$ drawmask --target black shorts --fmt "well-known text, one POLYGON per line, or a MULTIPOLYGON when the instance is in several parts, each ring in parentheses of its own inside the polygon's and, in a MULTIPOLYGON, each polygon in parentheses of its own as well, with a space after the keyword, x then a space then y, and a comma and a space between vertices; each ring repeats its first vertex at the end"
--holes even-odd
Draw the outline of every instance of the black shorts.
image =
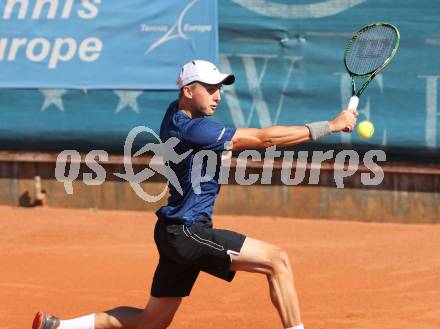
POLYGON ((184 297, 189 295, 200 271, 205 272, 227 281, 231 282, 236 272, 230 270, 231 264, 230 254, 239 253, 246 237, 238 233, 226 230, 214 229, 210 218, 204 218, 190 226, 167 219, 158 219, 155 227, 154 238, 160 255, 159 262, 154 275, 151 291, 151 295, 155 297, 184 297))

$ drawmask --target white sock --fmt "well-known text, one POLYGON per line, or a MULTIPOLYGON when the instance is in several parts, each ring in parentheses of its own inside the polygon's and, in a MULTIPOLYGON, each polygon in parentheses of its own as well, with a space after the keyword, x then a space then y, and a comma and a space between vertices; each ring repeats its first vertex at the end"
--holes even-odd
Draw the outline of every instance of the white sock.
POLYGON ((285 328, 288 329, 304 329, 304 328, 303 324, 298 325, 293 327, 285 328))
POLYGON ((94 324, 95 320, 95 314, 91 314, 89 315, 88 315, 73 319, 69 320, 62 320, 60 321, 60 325, 58 329, 93 329, 95 328, 94 324))

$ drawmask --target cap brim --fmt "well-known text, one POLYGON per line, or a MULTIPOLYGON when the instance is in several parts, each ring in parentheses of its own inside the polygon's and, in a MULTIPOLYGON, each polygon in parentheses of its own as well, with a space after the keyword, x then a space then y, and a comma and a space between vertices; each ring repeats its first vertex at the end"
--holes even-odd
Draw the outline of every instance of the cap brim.
POLYGON ((230 74, 226 76, 221 82, 221 84, 228 85, 230 85, 234 83, 235 81, 235 76, 232 74, 230 74))
POLYGON ((177 84, 180 88, 191 83, 195 82, 199 82, 204 83, 210 85, 215 85, 219 84, 230 85, 234 83, 235 81, 235 76, 232 74, 219 74, 219 75, 210 79, 196 79, 183 82, 181 82, 181 85, 177 84))

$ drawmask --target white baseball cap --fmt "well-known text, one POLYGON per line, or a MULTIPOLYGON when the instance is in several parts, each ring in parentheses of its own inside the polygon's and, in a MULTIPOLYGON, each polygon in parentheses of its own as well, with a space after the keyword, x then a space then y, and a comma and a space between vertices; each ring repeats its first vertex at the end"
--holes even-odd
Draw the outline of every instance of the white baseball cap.
POLYGON ((176 82, 177 86, 180 88, 191 83, 196 81, 205 83, 213 85, 218 84, 222 84, 229 85, 234 83, 235 79, 234 74, 223 74, 219 71, 215 65, 207 61, 201 60, 193 60, 183 66, 176 82))

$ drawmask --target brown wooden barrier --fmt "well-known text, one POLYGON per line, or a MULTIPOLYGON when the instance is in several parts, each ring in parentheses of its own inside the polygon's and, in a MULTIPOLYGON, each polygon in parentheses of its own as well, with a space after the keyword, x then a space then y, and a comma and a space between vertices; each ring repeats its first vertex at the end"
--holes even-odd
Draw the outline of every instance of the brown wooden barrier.
MULTIPOLYGON (((307 184, 312 164, 307 163, 304 182, 295 186, 284 185, 281 179, 281 161, 275 161, 271 184, 261 184, 261 180, 250 186, 242 186, 235 183, 234 177, 238 161, 233 157, 229 183, 223 186, 215 209, 216 213, 227 214, 266 215, 280 217, 313 218, 388 222, 429 223, 440 222, 440 165, 430 164, 393 163, 387 162, 379 163, 385 175, 382 184, 375 186, 364 186, 361 181, 361 174, 371 172, 367 168, 361 165, 353 176, 344 179, 344 188, 337 188, 334 179, 334 164, 330 162, 323 163, 320 169, 319 184, 307 184)), ((157 202, 147 202, 138 197, 128 182, 116 177, 113 173, 124 173, 123 156, 110 154, 108 161, 100 162, 107 172, 105 183, 98 186, 86 186, 81 178, 83 173, 92 172, 84 163, 84 154, 82 158, 79 178, 73 182, 73 195, 67 194, 62 183, 55 179, 56 153, 10 152, 0 151, 0 204, 28 206, 44 204, 55 207, 72 207, 110 209, 155 210, 166 202, 166 196, 157 202)), ((157 174, 140 184, 146 192, 152 195, 158 195, 164 188, 166 183, 163 177, 157 174)), ((248 161, 245 175, 256 174, 261 175, 264 163, 248 161)), ((135 171, 140 171, 148 165, 151 157, 139 157, 131 160, 135 171)), ((294 165, 292 171, 298 168, 294 165)))

